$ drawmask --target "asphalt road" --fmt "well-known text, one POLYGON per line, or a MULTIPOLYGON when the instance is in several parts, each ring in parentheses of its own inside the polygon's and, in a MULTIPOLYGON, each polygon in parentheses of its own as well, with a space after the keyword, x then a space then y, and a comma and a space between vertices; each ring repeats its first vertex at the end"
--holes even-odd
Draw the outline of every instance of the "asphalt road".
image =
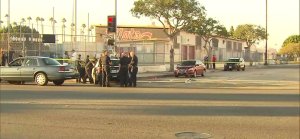
POLYGON ((176 139, 175 133, 186 132, 208 133, 215 139, 299 139, 299 99, 299 69, 292 69, 269 69, 250 70, 243 72, 208 72, 205 77, 200 77, 186 83, 187 78, 175 78, 171 77, 145 80, 139 82, 139 88, 121 88, 117 87, 105 88, 88 85, 79 85, 67 82, 65 86, 37 86, 33 84, 28 84, 20 86, 1 84, 1 139, 107 139, 176 139), (247 82, 254 84, 246 86, 247 82), (226 82, 230 82, 229 86, 226 82))

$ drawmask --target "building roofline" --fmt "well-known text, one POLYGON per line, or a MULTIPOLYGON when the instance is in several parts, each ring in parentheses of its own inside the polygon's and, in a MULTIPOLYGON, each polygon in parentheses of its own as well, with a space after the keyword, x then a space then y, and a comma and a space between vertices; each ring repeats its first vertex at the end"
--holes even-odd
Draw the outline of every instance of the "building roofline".
MULTIPOLYGON (((164 27, 160 26, 146 25, 119 25, 116 27, 121 28, 144 28, 159 29, 164 29, 164 27)), ((101 27, 106 28, 107 26, 108 25, 104 25, 98 24, 99 25, 95 25, 95 27, 101 27)))

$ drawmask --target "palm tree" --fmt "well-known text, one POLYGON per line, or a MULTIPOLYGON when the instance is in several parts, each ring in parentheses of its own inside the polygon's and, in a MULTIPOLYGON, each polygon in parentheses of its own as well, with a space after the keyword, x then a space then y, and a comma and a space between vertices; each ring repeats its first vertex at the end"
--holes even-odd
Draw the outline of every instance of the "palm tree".
POLYGON ((44 32, 44 28, 43 24, 44 18, 40 18, 41 25, 42 31, 42 35, 44 32))
POLYGON ((84 29, 86 28, 86 24, 82 24, 82 33, 81 31, 82 35, 84 35, 84 29))
POLYGON ((81 38, 82 36, 82 41, 84 37, 83 34, 84 36, 84 31, 86 27, 86 24, 82 24, 81 28, 82 26, 81 34, 82 34, 81 38))
POLYGON ((15 34, 17 32, 16 28, 17 26, 17 22, 13 22, 12 25, 14 26, 13 31, 15 34))
POLYGON ((13 22, 13 25, 16 27, 17 26, 17 22, 13 22))
POLYGON ((62 40, 64 43, 65 39, 65 27, 66 29, 65 22, 67 21, 64 17, 62 20, 63 25, 62 26, 62 33, 63 35, 62 40))
POLYGON ((74 23, 71 23, 71 38, 72 40, 71 39, 72 43, 74 38, 73 37, 73 33, 75 25, 74 23))
MULTIPOLYGON (((89 31, 92 37, 92 42, 93 40, 93 34, 94 26, 91 25, 89 29, 89 31)), ((90 36, 89 35, 89 37, 90 37, 90 36)), ((88 38, 88 40, 89 40, 89 39, 88 38)))
POLYGON ((30 29, 31 25, 30 27, 30 22, 32 19, 30 16, 28 17, 27 18, 29 26, 30 29))
POLYGON ((52 17, 49 19, 52 25, 53 34, 55 34, 55 26, 56 20, 52 17))
POLYGON ((37 32, 38 30, 38 26, 39 28, 38 23, 40 21, 40 17, 36 17, 37 27, 37 32))

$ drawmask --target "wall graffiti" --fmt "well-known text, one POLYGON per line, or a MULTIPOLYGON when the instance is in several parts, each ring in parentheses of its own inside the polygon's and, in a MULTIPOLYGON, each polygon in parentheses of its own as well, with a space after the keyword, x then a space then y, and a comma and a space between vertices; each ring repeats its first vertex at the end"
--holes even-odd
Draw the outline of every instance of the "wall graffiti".
POLYGON ((144 40, 151 39, 153 34, 150 32, 144 32, 138 31, 134 29, 133 28, 129 30, 125 30, 121 28, 122 29, 118 29, 118 31, 117 36, 119 40, 144 40))

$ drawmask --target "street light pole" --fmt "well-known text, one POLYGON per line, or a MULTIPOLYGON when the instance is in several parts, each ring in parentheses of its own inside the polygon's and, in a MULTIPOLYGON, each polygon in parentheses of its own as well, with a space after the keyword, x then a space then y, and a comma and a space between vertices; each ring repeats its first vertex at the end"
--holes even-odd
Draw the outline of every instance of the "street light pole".
POLYGON ((266 36, 265 49, 265 60, 264 65, 268 65, 267 59, 268 57, 268 51, 267 53, 268 49, 267 51, 268 47, 268 23, 267 25, 268 21, 267 23, 268 19, 268 0, 266 0, 266 31, 265 38, 266 36))
POLYGON ((114 50, 116 55, 117 41, 118 41, 117 34, 117 29, 118 31, 117 26, 118 26, 117 21, 118 21, 117 14, 117 0, 115 0, 115 20, 116 26, 114 38, 115 45, 114 50))

